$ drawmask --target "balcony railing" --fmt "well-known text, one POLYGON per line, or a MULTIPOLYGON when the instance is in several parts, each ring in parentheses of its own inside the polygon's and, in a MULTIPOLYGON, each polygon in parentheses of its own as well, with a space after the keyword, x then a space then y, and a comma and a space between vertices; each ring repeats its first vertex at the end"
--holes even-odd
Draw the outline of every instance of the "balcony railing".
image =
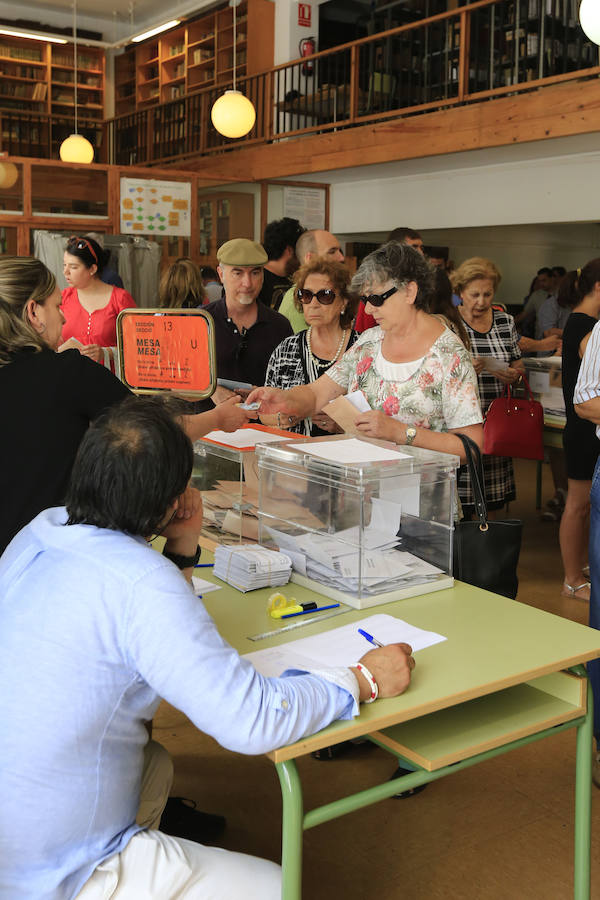
MULTIPOLYGON (((74 122, 72 117, 56 116, 12 109, 0 109, 0 149, 11 156, 32 157, 43 159, 58 159, 60 145, 73 131, 74 122)), ((103 122, 88 122, 80 120, 78 132, 89 140, 95 150, 96 161, 102 161, 104 153, 103 143, 106 127, 103 122)))
MULTIPOLYGON (((257 114, 255 126, 245 139, 230 141, 217 133, 210 122, 210 108, 228 85, 211 88, 104 122, 103 161, 120 165, 142 165, 169 162, 292 138, 361 126, 374 121, 396 118, 503 96, 562 81, 596 77, 600 74, 599 47, 587 40, 578 23, 576 0, 481 0, 470 5, 409 24, 297 60, 239 80, 239 89, 253 101, 257 114)), ((27 155, 27 117, 21 117, 20 145, 7 144, 2 127, 2 150, 27 155)))

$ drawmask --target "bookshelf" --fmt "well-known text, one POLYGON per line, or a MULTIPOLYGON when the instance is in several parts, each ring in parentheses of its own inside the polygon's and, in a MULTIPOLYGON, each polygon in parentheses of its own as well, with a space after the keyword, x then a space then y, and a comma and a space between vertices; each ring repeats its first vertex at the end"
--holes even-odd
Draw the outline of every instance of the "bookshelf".
MULTIPOLYGON (((178 99, 207 87, 225 85, 233 79, 233 15, 231 7, 227 6, 179 26, 128 51, 116 59, 115 91, 115 112, 117 116, 178 99), (131 64, 135 59, 135 91, 131 90, 132 85, 131 64), (129 62, 119 62, 128 55, 129 62)), ((274 4, 269 0, 242 0, 236 11, 236 32, 237 76, 253 74, 273 66, 274 4)))

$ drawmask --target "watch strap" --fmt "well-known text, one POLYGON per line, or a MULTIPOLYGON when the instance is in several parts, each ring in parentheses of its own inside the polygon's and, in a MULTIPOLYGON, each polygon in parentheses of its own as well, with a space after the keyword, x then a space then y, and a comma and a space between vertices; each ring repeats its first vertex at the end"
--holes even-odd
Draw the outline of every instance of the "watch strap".
POLYGON ((164 556, 171 561, 180 569, 190 568, 196 566, 201 556, 201 549, 199 545, 197 546, 195 554, 191 556, 187 556, 171 552, 166 549, 163 549, 163 556, 164 556))

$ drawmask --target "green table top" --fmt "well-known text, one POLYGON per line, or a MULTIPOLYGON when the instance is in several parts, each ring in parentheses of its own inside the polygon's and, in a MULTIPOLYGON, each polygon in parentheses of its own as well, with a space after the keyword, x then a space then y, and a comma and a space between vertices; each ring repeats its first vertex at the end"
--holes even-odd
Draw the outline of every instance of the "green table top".
MULTIPOLYGON (((250 640, 250 636, 267 631, 277 631, 285 625, 299 620, 275 620, 267 614, 267 599, 276 590, 303 602, 314 599, 325 605, 330 600, 295 584, 243 593, 225 584, 222 589, 206 594, 203 600, 224 638, 242 654, 305 637, 380 613, 390 614, 421 628, 443 634, 448 640, 418 652, 411 686, 404 695, 361 706, 361 715, 351 722, 338 722, 321 732, 316 744, 312 738, 310 749, 363 734, 517 684, 600 656, 600 632, 566 619, 462 583, 456 583, 454 588, 396 601, 370 610, 356 610, 350 607, 341 615, 257 641, 250 640)), ((288 751, 287 758, 307 752, 306 742, 300 742, 288 751)), ((212 575, 212 569, 200 568, 195 573, 201 578, 223 584, 212 575)), ((275 751, 273 757, 281 758, 281 751, 275 751)))

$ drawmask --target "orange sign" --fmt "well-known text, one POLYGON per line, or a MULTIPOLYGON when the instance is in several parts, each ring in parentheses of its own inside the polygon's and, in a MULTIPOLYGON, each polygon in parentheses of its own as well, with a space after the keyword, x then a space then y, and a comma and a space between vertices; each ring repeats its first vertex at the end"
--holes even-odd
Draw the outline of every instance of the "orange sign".
POLYGON ((201 310, 151 310, 127 309, 120 313, 117 322, 118 343, 121 367, 121 378, 129 388, 143 392, 168 391, 205 397, 210 396, 214 389, 216 376, 215 364, 213 321, 209 314, 201 310))

